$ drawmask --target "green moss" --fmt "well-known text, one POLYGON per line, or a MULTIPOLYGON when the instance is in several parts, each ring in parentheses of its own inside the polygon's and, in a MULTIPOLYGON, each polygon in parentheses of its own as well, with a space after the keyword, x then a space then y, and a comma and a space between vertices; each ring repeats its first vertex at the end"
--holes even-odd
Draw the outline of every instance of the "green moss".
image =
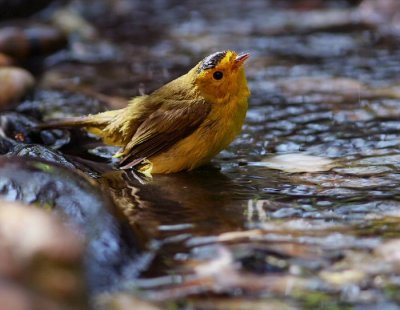
POLYGON ((47 211, 52 211, 54 208, 54 204, 52 203, 47 202, 49 203, 43 203, 40 205, 40 209, 41 208, 47 211))
POLYGON ((397 303, 400 302, 400 295, 399 297, 400 288, 399 286, 391 284, 389 284, 385 286, 383 290, 386 297, 391 300, 397 303))
POLYGON ((33 163, 34 167, 35 167, 40 170, 46 172, 50 172, 50 173, 54 171, 54 167, 53 167, 50 165, 43 163, 39 162, 35 162, 33 163))
POLYGON ((323 292, 303 292, 301 296, 296 296, 300 299, 300 303, 302 303, 303 309, 314 309, 335 310, 349 310, 354 308, 350 305, 347 305, 341 302, 338 296, 333 296, 323 292))
POLYGON ((378 236, 385 239, 390 238, 396 238, 400 236, 400 222, 399 218, 395 217, 383 217, 385 218, 375 220, 360 224, 360 225, 356 226, 354 230, 354 234, 360 237, 368 237, 372 236, 373 237, 378 236))

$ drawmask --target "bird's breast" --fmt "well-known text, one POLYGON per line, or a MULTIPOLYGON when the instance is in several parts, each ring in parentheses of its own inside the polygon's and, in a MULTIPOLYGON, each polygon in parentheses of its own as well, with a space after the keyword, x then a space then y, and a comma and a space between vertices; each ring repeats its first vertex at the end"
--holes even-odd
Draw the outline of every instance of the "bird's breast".
POLYGON ((181 140, 165 152, 149 158, 152 164, 152 169, 151 173, 169 173, 193 169, 206 163, 214 156, 229 145, 240 132, 246 115, 247 107, 247 96, 241 100, 231 100, 227 104, 213 105, 212 109, 207 117, 199 127, 192 134, 181 140))

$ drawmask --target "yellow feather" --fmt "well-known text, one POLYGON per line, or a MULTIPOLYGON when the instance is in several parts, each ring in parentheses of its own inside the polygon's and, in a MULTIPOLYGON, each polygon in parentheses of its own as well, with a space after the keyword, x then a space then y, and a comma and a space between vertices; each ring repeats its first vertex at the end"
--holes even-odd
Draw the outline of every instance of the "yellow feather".
POLYGON ((212 54, 204 59, 186 74, 172 81, 149 95, 133 98, 127 107, 119 110, 100 113, 96 115, 71 119, 43 125, 42 128, 63 127, 84 127, 89 131, 101 137, 105 143, 120 146, 120 151, 113 156, 120 158, 122 164, 126 169, 141 163, 137 168, 146 174, 155 173, 170 173, 186 170, 191 170, 210 161, 212 157, 228 146, 240 132, 243 124, 248 106, 249 91, 243 65, 244 61, 248 58, 248 54, 239 55, 232 51, 225 51, 212 54))
MULTIPOLYGON (((214 89, 209 85, 207 81, 211 77, 206 77, 198 83, 199 91, 200 94, 205 94, 207 89, 207 99, 213 102, 212 109, 208 117, 198 129, 191 135, 183 139, 168 150, 149 159, 152 164, 151 168, 145 167, 147 173, 172 173, 184 170, 191 170, 200 166, 208 162, 223 149, 229 145, 240 132, 245 119, 248 106, 248 98, 250 95, 243 67, 241 67, 237 73, 236 80, 232 79, 225 87, 214 89)), ((233 57, 237 57, 233 52, 225 57, 218 68, 219 70, 229 68, 233 57)))

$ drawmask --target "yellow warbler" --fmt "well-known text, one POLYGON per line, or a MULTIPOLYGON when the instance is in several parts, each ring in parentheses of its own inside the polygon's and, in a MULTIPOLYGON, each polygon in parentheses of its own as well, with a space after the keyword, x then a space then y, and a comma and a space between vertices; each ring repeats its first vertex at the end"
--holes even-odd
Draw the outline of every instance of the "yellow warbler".
POLYGON ((114 156, 120 158, 119 166, 123 169, 135 168, 144 173, 172 173, 184 170, 191 170, 210 161, 212 157, 228 146, 240 132, 243 124, 248 106, 249 91, 243 65, 249 54, 238 54, 233 51, 225 51, 212 54, 206 57, 187 73, 172 81, 150 94, 133 98, 125 108, 82 117, 72 118, 45 124, 40 128, 71 127, 85 127, 88 131, 101 137, 105 143, 122 147, 114 156))

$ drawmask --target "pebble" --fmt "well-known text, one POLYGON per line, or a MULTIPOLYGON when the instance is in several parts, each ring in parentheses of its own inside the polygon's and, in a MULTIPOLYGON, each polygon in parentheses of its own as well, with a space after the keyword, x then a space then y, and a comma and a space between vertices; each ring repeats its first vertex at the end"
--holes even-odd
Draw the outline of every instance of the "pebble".
POLYGON ((0 53, 0 67, 7 66, 11 66, 15 64, 15 63, 14 59, 7 55, 2 53, 0 53))
POLYGON ((4 110, 8 109, 12 107, 28 93, 33 87, 35 83, 35 79, 29 72, 24 69, 15 67, 0 67, 0 110, 4 110))
POLYGON ((67 40, 63 32, 54 27, 42 25, 37 25, 33 26, 26 26, 24 27, 10 26, 0 29, 0 52, 19 59, 24 59, 32 56, 49 54, 58 50, 66 46, 67 40))
MULTIPOLYGON (((1 291, 5 290, 13 293, 7 294, 6 304, 22 307, 13 309, 25 309, 24 304, 30 300, 31 304, 37 302, 43 305, 50 303, 57 307, 52 309, 66 309, 70 307, 76 309, 84 309, 87 303, 85 283, 85 277, 81 268, 83 260, 84 246, 82 239, 70 228, 64 225, 60 218, 44 210, 14 202, 8 202, 1 200, 0 205, 0 279, 2 285, 1 291)), ((37 308, 46 309, 39 306, 37 308)))
POLYGON ((363 272, 359 270, 342 270, 338 271, 322 271, 320 274, 321 278, 328 283, 337 287, 345 287, 349 285, 356 285, 360 283, 366 278, 366 274, 363 272))
POLYGON ((149 310, 161 310, 162 308, 157 306, 154 302, 154 304, 148 301, 143 300, 130 294, 122 293, 118 293, 116 294, 103 294, 96 300, 99 308, 109 309, 122 310, 134 309, 149 310))
POLYGON ((390 263, 394 263, 398 266, 400 266, 400 239, 394 239, 385 242, 375 249, 375 254, 379 257, 383 258, 384 261, 390 263))

